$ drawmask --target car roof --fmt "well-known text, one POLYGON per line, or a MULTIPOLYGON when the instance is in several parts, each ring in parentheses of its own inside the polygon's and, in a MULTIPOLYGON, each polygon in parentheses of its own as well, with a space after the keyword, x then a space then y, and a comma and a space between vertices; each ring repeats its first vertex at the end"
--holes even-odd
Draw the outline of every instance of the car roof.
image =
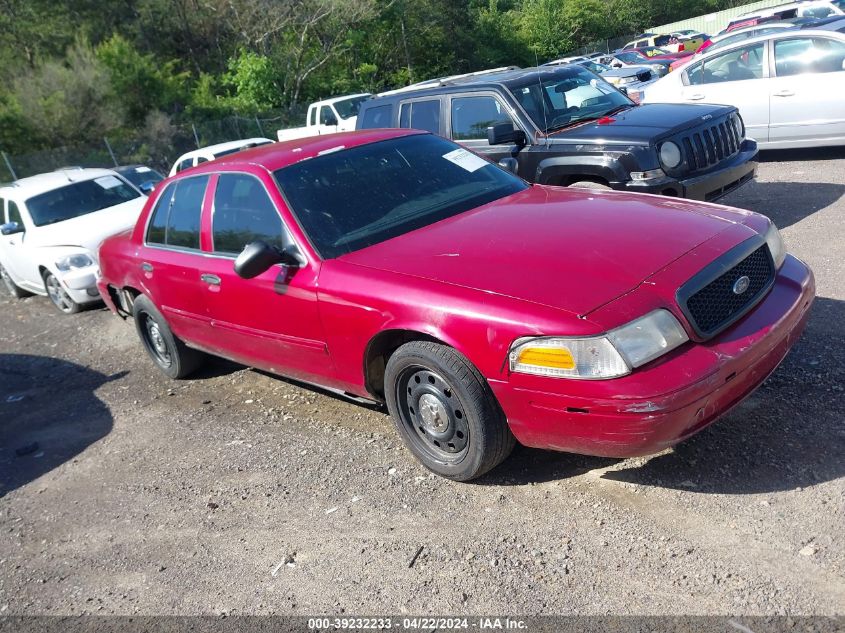
POLYGON ((101 177, 115 174, 114 170, 95 168, 82 168, 74 167, 22 178, 15 181, 6 186, 0 188, 0 197, 27 198, 59 188, 70 183, 86 181, 101 177))
POLYGON ((261 137, 254 137, 256 138, 243 139, 215 144, 196 149, 185 153, 180 158, 182 159, 200 154, 209 153, 213 153, 229 150, 234 150, 242 146, 258 143, 273 143, 272 139, 261 137))
POLYGON ((268 144, 233 153, 182 171, 177 175, 194 174, 218 171, 235 170, 239 167, 250 166, 258 166, 270 171, 274 171, 282 168, 323 154, 399 137, 426 133, 415 129, 370 129, 321 135, 268 144))
POLYGON ((347 95, 321 100, 315 103, 328 104, 332 104, 354 98, 361 97, 367 97, 371 95, 371 93, 359 93, 355 94, 347 95))
MULTIPOLYGON (((755 43, 778 39, 785 39, 793 37, 805 38, 814 35, 842 40, 845 41, 845 34, 837 31, 819 28, 810 28, 808 29, 782 29, 777 32, 766 34, 740 40, 722 48, 718 48, 712 51, 713 54, 726 54, 735 49, 745 47, 755 43)), ((711 52, 709 48, 702 53, 702 58, 707 58, 711 52)))

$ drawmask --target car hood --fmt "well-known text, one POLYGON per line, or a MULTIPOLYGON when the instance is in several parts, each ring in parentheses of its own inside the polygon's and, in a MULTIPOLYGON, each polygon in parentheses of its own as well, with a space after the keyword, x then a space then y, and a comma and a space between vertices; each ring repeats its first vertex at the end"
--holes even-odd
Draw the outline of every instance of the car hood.
POLYGON ((96 256, 99 246, 106 238, 129 229, 134 226, 147 198, 140 197, 133 200, 95 212, 53 224, 35 228, 25 236, 27 245, 33 247, 78 246, 89 250, 96 256))
POLYGON ((710 214, 707 206, 682 200, 613 192, 598 192, 533 185, 526 190, 459 215, 340 257, 340 261, 536 303, 584 315, 635 288, 645 279, 705 241, 736 224, 722 208, 715 206, 710 214))
POLYGON ((713 117, 724 115, 727 111, 726 106, 707 104, 672 104, 650 103, 633 107, 613 115, 610 122, 593 121, 554 132, 550 136, 551 142, 600 142, 604 144, 614 142, 649 144, 657 138, 661 138, 702 125, 702 117, 709 115, 713 117))

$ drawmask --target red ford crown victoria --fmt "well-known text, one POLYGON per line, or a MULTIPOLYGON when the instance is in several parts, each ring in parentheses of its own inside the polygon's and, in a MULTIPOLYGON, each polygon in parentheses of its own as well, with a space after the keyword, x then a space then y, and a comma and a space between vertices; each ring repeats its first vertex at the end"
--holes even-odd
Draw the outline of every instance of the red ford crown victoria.
POLYGON ((161 184, 149 200, 134 231, 107 240, 100 250, 100 292, 112 310, 134 319, 141 341, 154 362, 172 379, 190 375, 206 352, 351 395, 385 402, 406 445, 425 466, 443 477, 469 481, 501 463, 517 441, 528 446, 604 456, 632 456, 657 452, 694 434, 752 392, 777 366, 802 332, 814 294, 813 275, 806 265, 786 253, 777 228, 763 215, 713 205, 646 195, 572 190, 530 184, 441 137, 405 130, 374 130, 303 139, 244 151, 183 172, 161 184))

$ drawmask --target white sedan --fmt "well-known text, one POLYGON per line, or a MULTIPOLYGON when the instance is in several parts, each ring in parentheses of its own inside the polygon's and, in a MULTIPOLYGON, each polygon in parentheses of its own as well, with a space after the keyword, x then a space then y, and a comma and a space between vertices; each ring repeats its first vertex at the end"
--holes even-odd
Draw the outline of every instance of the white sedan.
POLYGON ((761 149, 845 145, 845 33, 817 28, 781 31, 745 40, 703 55, 694 62, 652 84, 646 91, 643 101, 649 103, 707 103, 733 105, 738 108, 744 121, 747 136, 756 140, 761 149))
POLYGON ((48 296, 60 311, 67 314, 78 312, 82 305, 100 300, 96 282, 99 271, 97 256, 99 245, 105 238, 133 227, 147 198, 137 189, 111 170, 71 168, 21 179, 0 188, 0 277, 6 290, 16 298, 30 293, 48 296))

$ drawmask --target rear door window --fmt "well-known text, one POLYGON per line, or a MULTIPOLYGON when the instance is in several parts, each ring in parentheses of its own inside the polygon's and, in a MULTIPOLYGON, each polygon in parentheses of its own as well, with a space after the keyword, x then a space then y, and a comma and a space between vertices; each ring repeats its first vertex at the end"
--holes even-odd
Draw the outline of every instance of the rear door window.
POLYGON ((239 254, 248 243, 260 240, 279 248, 284 246, 282 237, 284 229, 280 215, 261 182, 255 177, 243 174, 221 174, 218 179, 214 199, 214 209, 212 221, 213 248, 216 253, 239 254))
POLYGON ((391 127, 392 104, 387 104, 379 106, 366 108, 361 118, 361 129, 384 128, 391 127))
POLYGON ((440 134, 440 103, 439 99, 431 99, 425 100, 402 103, 400 110, 400 127, 424 130, 437 134, 440 134))
POLYGON ((843 71, 843 63, 845 63, 845 43, 825 38, 814 37, 780 40, 776 41, 774 52, 776 73, 778 77, 805 74, 816 74, 843 71))
POLYGON ((175 181, 167 187, 158 201, 148 228, 147 242, 175 247, 200 250, 200 219, 203 200, 209 177, 207 175, 175 181))

